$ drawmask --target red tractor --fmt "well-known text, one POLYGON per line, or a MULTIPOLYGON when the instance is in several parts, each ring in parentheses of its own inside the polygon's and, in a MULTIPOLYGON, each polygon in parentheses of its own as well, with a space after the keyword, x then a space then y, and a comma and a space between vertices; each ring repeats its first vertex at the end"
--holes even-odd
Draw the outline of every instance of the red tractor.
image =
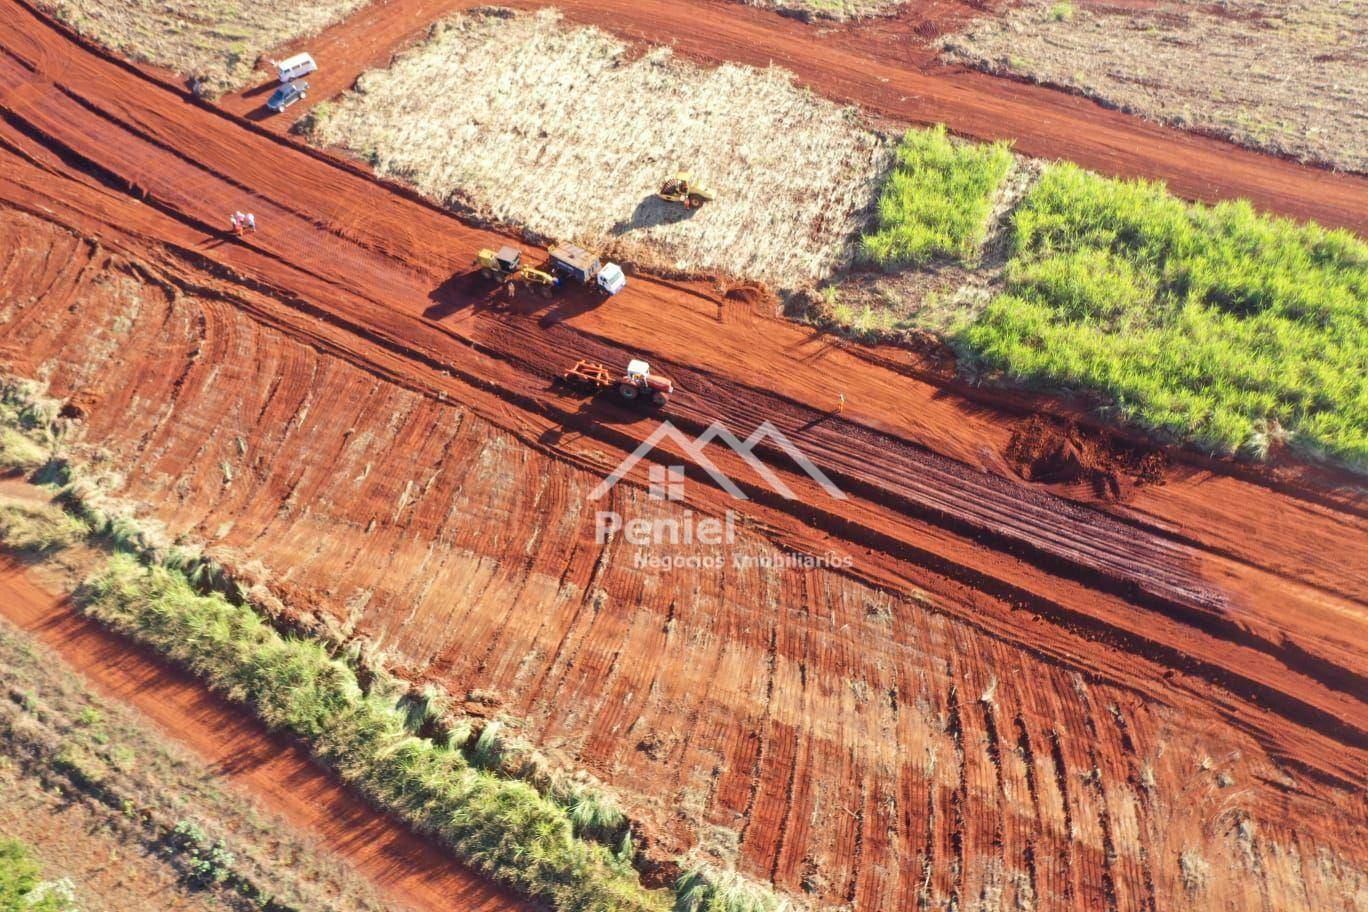
POLYGON ((563 379, 570 384, 595 392, 615 386, 623 399, 630 401, 644 400, 657 407, 665 406, 674 390, 672 382, 666 377, 652 374, 646 361, 635 359, 629 361, 625 374, 617 375, 606 366, 600 363, 581 359, 563 375, 563 379))

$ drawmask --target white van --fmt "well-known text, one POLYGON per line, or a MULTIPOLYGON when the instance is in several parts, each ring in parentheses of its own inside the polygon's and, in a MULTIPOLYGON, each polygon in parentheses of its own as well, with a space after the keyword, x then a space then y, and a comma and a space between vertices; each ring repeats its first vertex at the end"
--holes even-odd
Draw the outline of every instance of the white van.
POLYGON ((315 61, 308 53, 300 53, 276 64, 278 69, 280 83, 286 83, 296 78, 315 72, 317 68, 315 61))

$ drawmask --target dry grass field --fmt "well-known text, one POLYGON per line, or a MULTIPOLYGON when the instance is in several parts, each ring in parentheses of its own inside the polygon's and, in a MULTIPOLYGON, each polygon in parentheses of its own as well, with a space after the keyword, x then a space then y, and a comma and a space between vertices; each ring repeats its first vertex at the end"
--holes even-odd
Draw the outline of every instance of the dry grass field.
POLYGON ((851 260, 891 161, 892 142, 867 126, 855 110, 836 106, 795 85, 786 71, 726 65, 708 70, 676 59, 667 48, 640 52, 594 28, 569 27, 554 10, 528 14, 484 9, 437 24, 426 42, 398 58, 391 69, 363 74, 355 91, 317 110, 308 128, 315 142, 346 147, 372 162, 380 174, 410 182, 426 195, 489 221, 525 227, 538 234, 604 250, 623 260, 668 271, 721 272, 789 289, 826 276, 851 260), (691 212, 654 196, 661 182, 683 169, 716 191, 717 200, 691 212))
POLYGON ((823 19, 841 21, 880 15, 890 15, 906 0, 742 0, 749 5, 781 10, 787 14, 810 21, 823 19))
POLYGON ((192 79, 200 93, 212 96, 245 85, 260 54, 292 39, 316 33, 364 5, 364 0, 334 0, 270 2, 261 0, 40 0, 39 4, 82 34, 128 57, 171 69, 192 79))
POLYGON ((1361 172, 1368 169, 1368 19, 1363 3, 1350 0, 1231 0, 1205 4, 1177 0, 1104 2, 1035 0, 1002 17, 981 20, 944 42, 951 55, 990 71, 1016 74, 1045 83, 1063 86, 1131 112, 1295 158, 1361 172))

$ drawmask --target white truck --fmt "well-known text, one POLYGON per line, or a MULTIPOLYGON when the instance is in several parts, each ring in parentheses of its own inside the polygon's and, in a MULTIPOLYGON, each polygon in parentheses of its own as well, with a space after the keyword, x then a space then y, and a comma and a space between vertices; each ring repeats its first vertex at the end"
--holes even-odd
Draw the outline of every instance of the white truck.
POLYGON ((315 61, 308 53, 300 53, 276 63, 278 74, 279 82, 283 84, 305 75, 315 72, 317 68, 315 61))
POLYGON ((610 296, 619 292, 626 284, 626 278, 620 266, 611 262, 602 264, 598 257, 579 247, 569 244, 560 244, 549 247, 550 269, 559 277, 571 279, 583 285, 593 285, 610 296))

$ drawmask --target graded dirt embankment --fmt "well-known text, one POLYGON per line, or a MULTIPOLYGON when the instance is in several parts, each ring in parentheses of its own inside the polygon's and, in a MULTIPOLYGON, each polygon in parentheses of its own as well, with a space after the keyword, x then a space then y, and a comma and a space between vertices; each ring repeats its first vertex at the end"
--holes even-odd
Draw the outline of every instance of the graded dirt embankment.
POLYGON ((272 810, 353 865, 403 909, 447 912, 455 901, 463 909, 493 912, 531 912, 532 906, 469 871, 397 822, 379 814, 336 782, 304 750, 287 739, 272 735, 238 708, 208 691, 200 682, 146 650, 80 615, 64 596, 37 582, 9 557, 0 554, 0 614, 47 645, 77 669, 104 696, 128 704, 158 725, 168 738, 187 747, 228 780, 266 803, 272 810))
MULTIPOLYGON (((381 644, 406 671, 524 720, 525 732, 627 790, 653 838, 679 848, 702 843, 790 891, 869 910, 996 895, 1044 909, 1322 907, 1363 888, 1362 798, 1368 718, 1360 679, 1364 586, 1352 547, 1367 531, 1361 507, 1336 491, 1284 491, 1221 469, 1180 463, 1166 485, 1132 490, 1121 504, 1096 503, 1087 489, 1025 487, 1004 458, 1023 403, 993 408, 964 399, 892 354, 849 349, 701 284, 679 286, 640 277, 608 304, 570 295, 551 306, 491 310, 484 285, 464 278, 475 249, 502 241, 340 165, 251 131, 72 44, 12 5, 0 28, 0 112, 0 199, 5 200, 1 358, 84 409, 86 443, 107 449, 120 491, 178 532, 268 562, 282 594, 381 644), (551 381, 577 355, 619 363, 644 354, 681 386, 669 414, 691 435, 719 416, 743 433, 770 417, 852 495, 835 503, 766 450, 803 502, 775 498, 731 456, 717 461, 745 483, 742 552, 852 553, 849 573, 731 568, 683 577, 639 568, 626 544, 595 542, 589 490, 656 425, 640 413, 569 397, 551 381), (223 214, 247 206, 257 213, 261 233, 240 241, 222 237, 223 214), (1185 857, 1240 875, 1191 884, 1185 857), (843 389, 848 408, 828 414, 843 389)), ((679 515, 644 495, 645 465, 609 501, 625 514, 679 515)), ((691 474, 685 505, 711 516, 737 504, 691 474)))

